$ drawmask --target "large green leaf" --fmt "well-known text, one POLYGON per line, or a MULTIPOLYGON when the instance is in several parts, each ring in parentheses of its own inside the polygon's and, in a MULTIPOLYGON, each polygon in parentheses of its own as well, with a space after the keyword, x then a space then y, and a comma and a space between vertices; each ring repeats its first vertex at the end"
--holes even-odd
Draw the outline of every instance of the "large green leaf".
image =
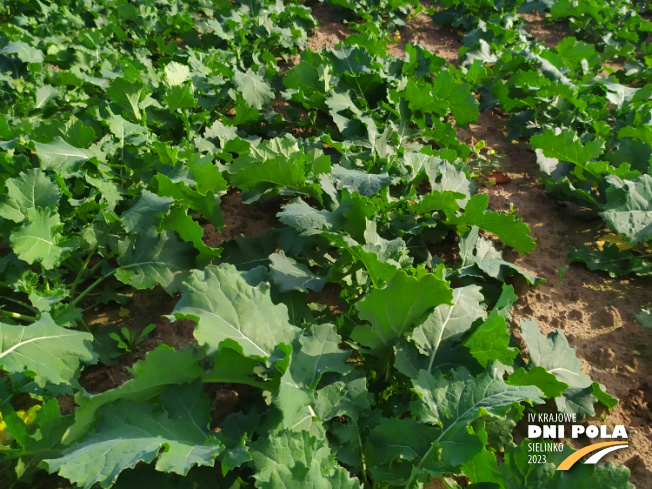
POLYGON ((47 208, 54 209, 60 197, 60 193, 58 187, 44 172, 36 168, 21 173, 18 177, 7 179, 5 183, 6 187, 6 193, 0 197, 0 216, 15 222, 21 222, 27 218, 40 208, 47 208))
POLYGON ((165 70, 166 80, 169 86, 174 86, 181 85, 192 77, 190 75, 190 70, 188 66, 172 61, 166 65, 165 70))
POLYGON ((294 353, 290 369, 294 371, 294 378, 301 383, 312 388, 316 388, 322 376, 328 372, 336 372, 344 374, 350 371, 351 367, 347 362, 350 356, 350 352, 339 348, 342 338, 337 334, 334 325, 325 323, 313 325, 306 334, 299 337, 300 348, 294 353))
POLYGON ((563 129, 558 135, 551 129, 547 129, 544 133, 533 136, 529 141, 533 148, 542 150, 545 157, 551 158, 555 158, 560 161, 567 161, 582 166, 601 155, 604 149, 604 140, 597 138, 583 145, 575 132, 571 129, 563 129))
POLYGON ((121 400, 102 410, 100 424, 86 439, 69 447, 61 457, 44 461, 50 473, 57 472, 84 489, 88 489, 96 483, 105 489, 114 483, 121 471, 133 467, 141 461, 148 463, 157 458, 156 470, 186 475, 189 469, 196 465, 213 465, 215 459, 223 449, 222 445, 209 430, 209 400, 201 390, 201 382, 172 387, 162 395, 164 412, 156 412, 151 404, 121 400))
POLYGON ((487 213, 488 203, 488 196, 483 194, 481 195, 475 195, 467 204, 462 215, 458 216, 448 215, 448 222, 457 226, 458 234, 462 234, 467 231, 469 227, 476 226, 497 236, 508 245, 516 249, 522 253, 527 253, 533 250, 535 246, 535 239, 529 236, 529 227, 521 220, 517 220, 514 216, 491 211, 487 213))
POLYGON ((248 154, 239 156, 229 168, 230 182, 243 190, 262 192, 269 188, 280 187, 302 188, 306 183, 307 177, 330 172, 330 158, 317 150, 312 150, 306 153, 293 138, 287 136, 282 138, 274 138, 252 146, 248 154))
POLYGON ((116 272, 116 279, 140 289, 150 289, 159 284, 170 294, 178 292, 182 281, 187 277, 194 264, 194 259, 196 252, 192 244, 181 241, 173 231, 167 231, 158 233, 153 226, 145 229, 133 239, 128 239, 120 242, 118 247, 119 251, 118 260, 120 267, 116 272))
POLYGON ((0 365, 3 370, 14 373, 25 373, 29 376, 33 376, 35 381, 38 385, 70 383, 78 374, 80 363, 92 361, 94 357, 91 345, 92 337, 90 333, 74 331, 58 326, 47 313, 43 313, 42 317, 35 323, 29 326, 21 326, 4 324, 0 323, 0 365))
POLYGON ((300 329, 290 324, 286 306, 282 304, 275 305, 271 299, 268 285, 262 284, 257 287, 250 286, 233 266, 224 264, 218 267, 210 266, 203 271, 193 270, 192 275, 182 287, 182 296, 172 314, 177 319, 192 319, 198 322, 195 332, 195 337, 200 344, 206 345, 209 351, 215 352, 223 341, 231 347, 239 349, 244 355, 264 358, 269 357, 279 343, 291 344, 300 329))
MULTIPOLYGON (((310 430, 313 424, 314 412, 313 407, 315 398, 315 394, 313 389, 301 382, 299 377, 302 373, 302 368, 294 366, 295 356, 291 355, 288 367, 280 379, 279 387, 272 400, 272 405, 278 409, 280 416, 279 428, 294 431, 299 431, 310 430)), ((282 347, 288 356, 291 352, 289 347, 282 347)))
POLYGON ((94 153, 88 150, 75 147, 64 141, 61 137, 57 137, 52 143, 43 143, 35 142, 35 149, 43 170, 51 170, 57 172, 64 172, 68 173, 76 170, 78 165, 94 156, 94 153))
POLYGON ((14 41, 8 43, 0 50, 0 54, 16 54, 20 60, 26 63, 42 63, 44 59, 42 51, 33 47, 22 41, 14 41))
POLYGON ((282 250, 278 253, 274 253, 269 256, 270 262, 270 276, 281 292, 286 292, 292 290, 297 290, 301 292, 308 292, 308 288, 316 292, 320 292, 326 283, 326 279, 317 275, 312 272, 305 266, 286 256, 282 250))
POLYGON ((502 380, 506 369, 499 364, 491 363, 480 378, 473 377, 464 367, 454 370, 450 379, 439 373, 431 374, 421 370, 417 379, 413 379, 414 390, 420 398, 410 403, 412 415, 425 423, 437 425, 440 429, 433 440, 431 451, 432 459, 426 454, 420 463, 435 475, 444 471, 448 471, 470 459, 483 447, 477 443, 477 438, 468 432, 467 427, 472 421, 486 413, 501 417, 505 416, 514 403, 525 402, 536 404, 545 402, 545 396, 538 388, 530 386, 510 386, 502 380))
POLYGON ((453 289, 452 305, 444 304, 439 305, 413 330, 412 339, 421 352, 429 356, 429 361, 427 370, 432 371, 433 366, 437 365, 437 354, 441 346, 457 338, 470 329, 476 320, 486 317, 485 309, 481 304, 484 298, 480 291, 481 287, 474 285, 453 289))
POLYGON ((367 378, 360 372, 354 372, 320 389, 317 393, 317 401, 315 407, 315 411, 318 416, 324 420, 329 420, 339 416, 347 416, 356 422, 360 414, 370 409, 372 405, 373 399, 367 388, 367 378))
POLYGON ((48 270, 52 269, 60 263, 66 251, 64 244, 64 238, 61 233, 63 226, 57 213, 49 209, 41 209, 31 215, 31 220, 11 233, 10 240, 13 250, 19 258, 30 264, 40 262, 44 268, 48 270))
POLYGON ((507 278, 516 273, 524 277, 530 285, 544 280, 529 273, 517 266, 503 259, 501 251, 497 250, 494 244, 489 240, 479 236, 479 227, 473 226, 466 234, 460 237, 459 242, 460 257, 462 260, 462 265, 456 270, 460 277, 471 276, 480 276, 477 271, 478 269, 485 274, 502 282, 505 282, 507 278))
POLYGON ((416 152, 406 152, 405 156, 406 160, 414 169, 414 173, 424 172, 428 178, 432 191, 449 191, 464 195, 466 199, 470 198, 475 191, 475 187, 464 171, 457 168, 449 162, 438 157, 416 152))
POLYGON ((293 202, 284 206, 281 211, 277 215, 282 223, 292 227, 301 232, 301 234, 306 236, 314 234, 318 234, 324 231, 330 230, 337 226, 341 221, 340 217, 335 213, 324 210, 315 209, 299 198, 293 202))
POLYGON ((614 176, 606 177, 610 182, 617 184, 619 188, 614 189, 607 193, 607 203, 600 214, 611 228, 617 232, 625 235, 628 241, 632 244, 646 241, 652 238, 652 177, 648 175, 643 175, 632 181, 623 181, 614 176))
POLYGON ((131 116, 133 121, 140 121, 141 117, 139 106, 140 101, 145 97, 145 85, 138 81, 130 82, 123 78, 115 78, 110 84, 106 91, 109 96, 122 108, 131 116))
POLYGON ((347 169, 341 166, 337 165, 332 167, 332 173, 335 178, 338 189, 345 188, 351 192, 357 192, 364 196, 370 196, 374 195, 383 188, 388 187, 392 180, 389 174, 385 173, 379 174, 372 174, 357 170, 347 169))
POLYGON ((85 435, 96 420, 97 413, 100 408, 115 401, 128 399, 138 402, 144 402, 155 398, 170 385, 192 382, 201 377, 206 382, 231 382, 262 387, 263 383, 257 380, 253 375, 253 369, 258 365, 258 361, 247 359, 233 350, 225 348, 215 355, 207 358, 199 355, 196 349, 175 350, 167 345, 162 345, 146 355, 144 360, 136 362, 132 368, 133 378, 113 389, 92 396, 83 391, 76 393, 75 400, 79 407, 75 411, 75 421, 64 437, 64 443, 68 445, 78 440, 85 435), (205 361, 213 368, 208 368, 200 362, 205 361))
POLYGON ((326 441, 325 435, 318 437, 306 431, 294 432, 285 430, 277 434, 268 436, 257 441, 252 445, 251 454, 254 464, 258 470, 255 475, 256 481, 256 487, 263 489, 274 489, 282 487, 288 489, 297 489, 311 487, 329 489, 352 489, 361 487, 360 482, 355 478, 351 478, 347 470, 338 465, 326 441))
POLYGON ((158 225, 163 215, 170 207, 175 199, 168 197, 161 197, 147 190, 143 190, 140 194, 140 198, 136 202, 131 208, 121 214, 122 224, 126 231, 131 232, 140 232, 154 225, 158 225))
POLYGON ((441 71, 434 79, 431 86, 416 79, 409 79, 402 95, 409 103, 410 109, 436 114, 444 117, 450 111, 455 118, 456 123, 461 126, 466 126, 477 119, 479 112, 478 103, 467 84, 456 82, 448 71, 441 71))
POLYGON ((179 109, 194 108, 197 104, 197 99, 194 97, 192 85, 186 85, 180 86, 176 85, 169 88, 163 96, 163 99, 171 113, 179 109))
POLYGON ((397 339, 409 331, 411 326, 427 311, 441 304, 450 304, 453 298, 453 293, 444 279, 443 280, 443 267, 435 272, 425 275, 420 278, 409 277, 405 271, 399 270, 383 289, 377 289, 366 295, 366 297, 356 305, 361 319, 370 322, 372 326, 357 326, 351 336, 357 341, 373 350, 377 351, 390 348, 397 339))
POLYGON ((485 368, 490 361, 499 361, 505 364, 511 364, 514 358, 518 353, 518 349, 509 346, 510 338, 509 327, 506 322, 504 316, 500 315, 494 310, 489 316, 464 342, 464 346, 468 348, 473 357, 485 368))
POLYGON ((260 110, 268 105, 274 97, 274 94, 267 83, 264 78, 248 69, 245 73, 238 71, 233 77, 233 82, 240 93, 250 106, 260 110))
POLYGON ((372 453, 374 462, 380 465, 384 465, 397 460, 405 460, 409 461, 418 460, 428 452, 438 431, 436 428, 424 424, 412 419, 381 418, 377 426, 370 432, 369 441, 373 447, 372 453))
POLYGON ((595 412, 593 406, 597 400, 593 393, 593 383, 590 377, 581 371, 581 361, 577 358, 575 348, 570 347, 564 333, 560 330, 551 333, 546 337, 541 333, 535 319, 521 321, 521 335, 528 348, 530 360, 528 368, 542 367, 548 372, 554 374, 558 381, 568 385, 562 396, 555 398, 557 408, 560 412, 571 413, 576 413, 581 417, 593 416, 595 412))

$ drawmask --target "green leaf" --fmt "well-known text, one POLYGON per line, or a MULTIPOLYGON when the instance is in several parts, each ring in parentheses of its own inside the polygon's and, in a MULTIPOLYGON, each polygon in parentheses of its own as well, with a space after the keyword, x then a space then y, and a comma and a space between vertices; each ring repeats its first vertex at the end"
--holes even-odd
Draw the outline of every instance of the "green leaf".
POLYGON ((203 259, 209 260, 219 257, 221 253, 221 248, 213 248, 205 244, 203 240, 204 236, 204 231, 201 225, 188 214, 188 209, 184 209, 180 207, 173 207, 163 222, 163 229, 168 230, 175 231, 183 241, 193 243, 194 248, 200 252, 198 260, 199 263, 203 259))
POLYGON ((505 368, 499 364, 490 364, 487 370, 478 378, 474 377, 464 367, 454 370, 450 379, 439 372, 433 375, 421 370, 418 377, 412 380, 414 391, 420 398, 410 403, 412 415, 425 423, 437 425, 440 429, 432 440, 433 458, 423 457, 421 464, 425 464, 434 475, 438 472, 447 472, 472 458, 483 446, 475 435, 470 434, 467 427, 471 422, 484 414, 503 417, 510 411, 514 403, 527 402, 537 404, 543 403, 546 399, 538 388, 529 386, 521 387, 507 385, 502 379, 505 368))
POLYGON ((320 53, 315 53, 308 51, 304 51, 301 55, 301 62, 286 73, 283 79, 283 83, 287 89, 296 89, 292 94, 292 99, 302 104, 307 107, 326 109, 325 102, 326 97, 325 94, 330 90, 331 67, 323 62, 320 53))
POLYGON ((476 268, 483 272, 490 277, 503 282, 509 277, 515 273, 517 273, 524 277, 529 284, 535 284, 544 280, 543 279, 530 274, 519 267, 503 259, 502 252, 496 249, 494 244, 489 240, 479 236, 479 228, 475 225, 464 235, 459 238, 460 257, 462 260, 462 265, 457 271, 460 277, 471 276, 478 276, 476 268))
POLYGON ((385 465, 396 460, 404 460, 411 461, 423 457, 429 450, 438 431, 436 428, 424 424, 412 419, 381 418, 379 424, 369 433, 369 442, 372 447, 372 454, 375 464, 385 465))
POLYGON ((612 277, 633 273, 639 276, 652 276, 652 262, 639 255, 628 250, 620 250, 617 244, 606 242, 602 250, 590 250, 586 247, 571 250, 568 258, 570 263, 577 262, 584 262, 589 270, 601 270, 605 271, 612 277))
POLYGON ((44 85, 36 88, 35 97, 35 108, 41 108, 46 106, 50 100, 52 100, 60 95, 59 91, 54 87, 50 85, 44 85))
POLYGON ((217 195, 222 195, 226 193, 229 185, 222 175, 220 168, 213 163, 213 157, 209 156, 191 158, 188 162, 188 167, 196 181, 197 189, 202 195, 207 195, 210 193, 217 195))
POLYGON ((468 202, 462 215, 458 216, 448 215, 448 222, 457 226, 457 231, 460 235, 467 231, 469 227, 476 226, 497 236, 508 245, 516 249, 522 253, 528 253, 534 249, 535 245, 535 239, 529 236, 529 228, 522 220, 518 220, 512 215, 504 214, 497 212, 486 212, 488 205, 488 195, 476 195, 468 202))
POLYGON ((280 343, 291 344, 299 329, 290 324, 286 306, 282 304, 275 305, 271 299, 268 285, 262 284, 257 287, 249 286, 233 266, 224 264, 219 267, 209 266, 203 271, 193 270, 191 276, 182 287, 182 296, 172 313, 175 319, 192 319, 198 322, 195 332, 195 338, 211 352, 215 352, 222 342, 238 350, 246 356, 261 358, 268 358, 280 343))
POLYGON ((135 238, 123 240, 118 245, 118 263, 120 267, 116 272, 117 279, 138 289, 150 289, 159 284, 170 294, 177 293, 183 280, 188 276, 188 271, 193 268, 195 252, 194 246, 179 239, 174 232, 168 231, 159 233, 153 226, 142 230, 135 238))
MULTIPOLYGON (((27 465, 36 464, 44 453, 60 451, 61 438, 68 425, 69 417, 61 416, 58 399, 50 399, 39 405, 35 405, 30 408, 28 417, 24 419, 17 414, 9 406, 3 405, 1 411, 6 433, 10 435, 21 448, 21 459, 27 465)), ((10 451, 7 455, 13 455, 10 451)), ((28 473, 24 476, 32 475, 28 473)))
POLYGON ((286 257, 283 250, 278 253, 274 253, 269 256, 270 262, 270 274, 272 279, 282 293, 292 290, 297 290, 301 292, 308 292, 309 289, 319 293, 326 283, 326 279, 317 275, 312 272, 304 265, 297 263, 294 259, 286 257))
POLYGON ((19 258, 30 264, 40 262, 45 269, 50 270, 60 264, 67 250, 63 245, 64 239, 61 233, 63 227, 58 214, 48 209, 39 208, 31 217, 31 221, 25 224, 11 233, 10 240, 13 250, 19 258))
POLYGON ((592 382, 592 393, 596 398, 599 402, 606 406, 610 409, 612 409, 619 403, 618 399, 612 396, 605 391, 605 387, 597 382, 592 382))
POLYGON ((549 372, 544 367, 536 366, 527 370, 522 367, 512 373, 505 382, 511 385, 520 386, 530 385, 538 387, 544 393, 547 398, 553 398, 561 396, 569 385, 558 381, 554 374, 549 372))
POLYGON ((475 187, 463 170, 457 168, 446 160, 438 157, 415 152, 406 152, 406 160, 414 169, 414 173, 424 172, 428 178, 432 191, 450 191, 459 194, 463 194, 468 200, 475 191, 475 187))
POLYGON ((311 207, 301 199, 297 198, 294 202, 284 205, 281 211, 277 215, 282 223, 292 227, 305 236, 322 233, 320 232, 330 230, 339 224, 340 220, 337 215, 328 211, 315 209, 311 207))
POLYGON ((435 272, 425 275, 420 278, 409 277, 404 270, 399 270, 389 282, 385 288, 373 290, 361 301, 356 304, 361 319, 370 322, 372 326, 357 326, 352 333, 352 338, 375 351, 390 348, 397 339, 409 331, 411 326, 425 313, 432 308, 441 304, 451 304, 454 294, 443 277, 443 267, 435 272))
POLYGON ((133 116, 133 121, 138 121, 142 118, 139 106, 140 101, 145 97, 145 85, 138 81, 130 82, 123 78, 115 78, 110 84, 106 91, 108 96, 131 116, 133 116))
POLYGON ((147 190, 143 190, 137 202, 120 216, 122 225, 127 232, 138 232, 156 225, 161 221, 162 215, 168 211, 174 199, 167 197, 161 197, 147 190))
POLYGON ((155 412, 153 405, 121 400, 102 410, 101 415, 102 421, 92 434, 82 441, 69 447, 60 458, 48 459, 45 463, 50 473, 56 472, 85 489, 97 483, 105 489, 114 483, 121 471, 133 467, 141 461, 148 463, 157 458, 156 470, 186 475, 190 468, 196 465, 212 466, 216 457, 222 452, 223 446, 208 429, 209 419, 209 400, 202 392, 201 383, 172 387, 162 395, 164 412, 155 412))
POLYGON ((533 148, 542 150, 545 157, 551 158, 555 158, 560 161, 567 161, 582 166, 601 155, 604 150, 604 140, 599 137, 583 145, 574 130, 570 129, 563 129, 558 135, 551 129, 547 129, 544 133, 533 136, 529 141, 533 148))
POLYGON ((270 88, 264 78, 259 75, 254 73, 250 68, 244 73, 237 71, 232 79, 239 92, 250 106, 260 110, 268 105, 274 99, 274 93, 270 88))
POLYGON ((185 82, 190 79, 190 70, 188 66, 172 61, 166 65, 165 70, 166 80, 169 86, 176 86, 181 85, 185 82))
POLYGON ((162 98, 171 112, 174 112, 178 109, 194 108, 197 104, 197 99, 194 97, 192 85, 186 85, 181 86, 177 85, 168 88, 162 98))
POLYGON ((335 164, 332 169, 332 174, 336 180, 338 190, 345 188, 351 192, 357 192, 361 195, 366 196, 373 196, 391 183, 392 179, 388 173, 374 174, 364 172, 357 170, 351 170, 335 164))
POLYGON ((465 198, 464 194, 450 191, 437 191, 435 190, 423 196, 420 202, 414 206, 415 211, 420 215, 437 211, 444 211, 447 215, 452 215, 461 207, 457 201, 465 198))
POLYGON ((600 214, 611 228, 617 232, 625 235, 629 243, 634 244, 647 241, 652 238, 652 177, 648 175, 643 175, 632 181, 623 181, 613 175, 606 178, 609 182, 617 184, 620 188, 613 189, 607 193, 607 203, 600 214))
POLYGON ((298 489, 307 487, 341 489, 352 489, 362 487, 356 478, 351 478, 347 470, 337 464, 324 436, 317 437, 306 431, 295 432, 284 430, 277 434, 262 438, 252 444, 251 455, 254 464, 257 469, 255 475, 256 487, 263 489, 270 489, 282 487, 288 489, 298 489))
POLYGON ((31 169, 20 173, 16 178, 10 178, 5 181, 6 189, 6 193, 0 197, 0 216, 15 222, 21 222, 31 215, 34 215, 36 210, 40 208, 47 209, 55 209, 60 197, 60 193, 57 184, 52 181, 46 174, 39 169, 31 169))
POLYGON ((412 414, 423 422, 439 426, 441 430, 433 441, 442 449, 442 458, 455 466, 469 459, 455 447, 458 443, 463 444, 468 435, 466 428, 470 422, 487 413, 496 416, 503 417, 512 407, 513 403, 526 402, 538 404, 545 402, 545 395, 536 387, 528 386, 520 387, 507 385, 502 378, 506 368, 498 364, 490 364, 487 370, 477 379, 464 368, 454 370, 450 379, 438 372, 433 375, 422 370, 417 378, 412 380, 413 388, 419 399, 410 403, 412 414))
POLYGON ((110 115, 112 116, 105 120, 109 127, 109 130, 120 139, 121 142, 124 146, 125 139, 136 134, 146 134, 148 130, 147 127, 142 126, 129 122, 120 115, 110 115))
POLYGON ((561 330, 551 333, 546 337, 541 333, 535 319, 521 321, 521 335, 528 347, 530 361, 527 368, 542 367, 550 373, 554 374, 558 381, 569 385, 562 397, 554 398, 558 411, 566 413, 576 413, 581 417, 593 416, 595 412, 593 406, 596 400, 592 393, 592 379, 581 371, 581 363, 575 352, 576 348, 571 348, 566 338, 561 330))
POLYGON ((94 155, 91 151, 75 147, 64 141, 61 137, 57 137, 52 143, 41 143, 35 142, 35 149, 43 170, 51 170, 59 173, 63 172, 68 173, 75 171, 80 163, 84 162, 93 157, 94 155))
POLYGON ((209 358, 199 356, 196 349, 176 350, 167 345, 162 345, 147 353, 144 360, 136 362, 132 368, 133 378, 113 389, 92 396, 81 390, 75 396, 75 402, 79 406, 75 411, 75 421, 64 437, 64 444, 69 445, 86 435, 95 421, 97 412, 101 407, 118 400, 131 400, 141 403, 157 397, 168 385, 188 383, 200 378, 207 382, 230 382, 261 387, 261 383, 256 380, 251 374, 258 362, 246 359, 233 350, 226 348, 209 358), (209 372, 199 363, 203 357, 214 365, 209 372))
POLYGON ((292 137, 287 136, 282 138, 274 138, 252 146, 248 154, 239 156, 228 169, 231 184, 242 189, 261 193, 270 188, 287 187, 299 189, 305 186, 308 176, 313 176, 330 171, 330 158, 317 149, 306 153, 292 137))
POLYGON ((406 87, 402 95, 409 103, 409 109, 438 114, 440 116, 445 116, 450 111, 455 119, 456 124, 462 127, 476 121, 479 113, 479 105, 467 84, 455 82, 449 71, 442 71, 435 76, 431 86, 414 79, 409 79, 406 87))
POLYGON ((328 323, 312 325, 308 333, 299 337, 300 348, 294 352, 290 368, 295 371, 294 376, 297 381, 312 388, 316 388, 323 374, 330 372, 337 372, 341 374, 346 374, 351 370, 351 366, 346 363, 350 356, 350 352, 340 349, 339 345, 342 339, 336 332, 334 326, 328 323))
POLYGON ((90 362, 94 357, 91 346, 92 337, 90 333, 69 330, 56 325, 48 313, 43 313, 41 318, 35 323, 29 326, 21 326, 9 325, 0 323, 0 365, 4 371, 19 373, 23 372, 34 377, 35 382, 42 387, 49 383, 54 384, 70 383, 78 374, 79 367, 81 362, 90 362))
POLYGON ((504 317, 493 311, 488 318, 478 327, 464 343, 474 357, 485 369, 490 361, 499 361, 504 364, 510 365, 513 361, 514 357, 518 354, 518 349, 509 347, 510 336, 509 329, 504 317))
POLYGON ((42 63, 44 59, 42 51, 33 47, 22 41, 13 41, 15 42, 10 42, 1 49, 0 50, 0 54, 16 54, 20 60, 26 63, 42 63))
POLYGON ((95 132, 92 127, 88 126, 82 121, 73 116, 66 124, 64 128, 63 127, 64 138, 67 142, 78 148, 88 148, 96 138, 95 132))
POLYGON ((477 482, 494 484, 494 486, 488 485, 484 486, 473 484, 470 487, 474 489, 474 486, 480 489, 484 487, 488 489, 504 489, 504 478, 498 466, 495 454, 485 449, 479 452, 469 461, 461 465, 463 474, 473 482, 477 482))
POLYGON ((433 367, 438 365, 437 354, 442 346, 461 337, 463 333, 467 332, 476 320, 486 317, 485 308, 480 304, 484 299, 479 286, 472 285, 464 287, 453 289, 452 305, 444 304, 439 305, 413 330, 412 339, 421 352, 429 356, 429 362, 428 371, 432 371, 433 367))
POLYGON ((317 393, 317 401, 315 405, 315 411, 319 417, 326 421, 345 415, 356 422, 361 413, 369 410, 372 406, 373 396, 368 392, 366 376, 359 372, 355 372, 343 377, 342 379, 334 382, 320 389, 317 393))
POLYGON ((280 413, 280 419, 279 428, 286 429, 293 431, 306 431, 310 430, 313 423, 314 411, 312 407, 314 403, 314 391, 296 380, 293 375, 298 369, 292 368, 293 358, 291 358, 289 367, 281 377, 278 390, 272 400, 272 405, 276 407, 280 413))

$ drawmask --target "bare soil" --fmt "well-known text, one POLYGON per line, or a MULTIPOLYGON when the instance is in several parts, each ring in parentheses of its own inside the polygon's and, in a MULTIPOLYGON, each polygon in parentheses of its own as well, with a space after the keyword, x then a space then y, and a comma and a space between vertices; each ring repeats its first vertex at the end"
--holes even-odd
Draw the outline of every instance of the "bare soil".
POLYGON ((430 52, 444 59, 450 64, 457 65, 459 50, 462 45, 458 36, 452 28, 448 26, 441 26, 434 23, 430 15, 421 12, 416 18, 408 21, 406 26, 400 29, 398 40, 395 44, 391 46, 388 52, 393 55, 404 59, 406 44, 411 43, 422 45, 430 52))

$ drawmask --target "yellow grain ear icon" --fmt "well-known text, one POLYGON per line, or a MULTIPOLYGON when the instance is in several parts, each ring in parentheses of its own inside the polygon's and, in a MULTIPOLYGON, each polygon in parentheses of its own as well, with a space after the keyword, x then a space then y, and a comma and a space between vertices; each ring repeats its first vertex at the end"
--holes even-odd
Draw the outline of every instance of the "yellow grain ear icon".
POLYGON ((629 444, 617 441, 615 442, 606 442, 594 444, 583 448, 577 451, 568 457, 558 466, 556 470, 568 470, 581 458, 589 453, 600 450, 584 462, 587 464, 596 464, 602 457, 611 452, 622 448, 626 448, 629 444))

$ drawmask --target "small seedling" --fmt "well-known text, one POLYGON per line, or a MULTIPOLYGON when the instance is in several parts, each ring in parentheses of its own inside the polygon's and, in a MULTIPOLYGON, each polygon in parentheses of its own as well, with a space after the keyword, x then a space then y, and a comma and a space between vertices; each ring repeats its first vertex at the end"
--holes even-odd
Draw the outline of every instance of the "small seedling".
POLYGON ((121 327, 121 334, 111 333, 109 337, 117 341, 117 346, 129 353, 134 353, 140 343, 144 341, 146 336, 152 332, 156 328, 156 324, 150 324, 145 327, 141 333, 132 332, 126 327, 121 327))
POLYGON ((495 184, 495 181, 487 177, 497 171, 500 167, 499 159, 504 155, 499 155, 494 149, 488 148, 483 155, 482 150, 486 148, 486 143, 482 140, 471 146, 470 147, 473 152, 472 160, 468 162, 471 177, 478 181, 480 183, 486 183, 491 185, 495 184))
POLYGON ((565 281, 566 279, 565 275, 568 269, 569 269, 569 265, 566 265, 562 267, 558 267, 557 269, 559 276, 558 284, 559 283, 565 281))

